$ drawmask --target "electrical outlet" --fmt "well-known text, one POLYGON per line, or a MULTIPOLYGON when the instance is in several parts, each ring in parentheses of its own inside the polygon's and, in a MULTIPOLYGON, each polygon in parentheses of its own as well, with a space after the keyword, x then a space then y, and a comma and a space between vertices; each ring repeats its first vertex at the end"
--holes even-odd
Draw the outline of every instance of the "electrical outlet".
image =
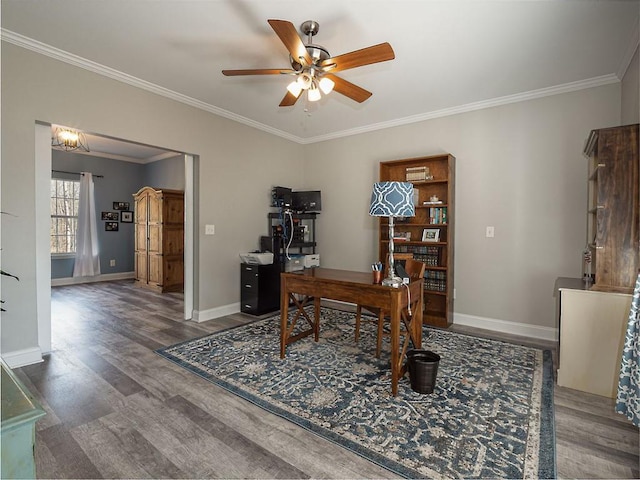
POLYGON ((115 259, 111 259, 109 263, 110 267, 115 267, 116 265, 116 261, 115 259))
POLYGON ((489 238, 493 238, 494 236, 494 227, 492 226, 487 226, 486 229, 486 237, 489 238))
POLYGON ((215 225, 211 224, 207 224, 206 226, 205 224, 205 235, 214 235, 215 233, 215 225))
POLYGON ((456 297, 456 290, 454 287, 453 292, 453 298, 455 301, 456 297))

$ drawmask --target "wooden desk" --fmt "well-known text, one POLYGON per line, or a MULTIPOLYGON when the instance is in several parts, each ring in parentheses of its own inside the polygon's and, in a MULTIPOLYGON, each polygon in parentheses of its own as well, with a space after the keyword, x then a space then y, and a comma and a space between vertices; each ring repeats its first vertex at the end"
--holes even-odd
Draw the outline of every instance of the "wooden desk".
MULTIPOLYGON (((397 396, 398 380, 405 374, 406 368, 403 364, 403 358, 408 348, 409 340, 407 336, 400 352, 400 323, 408 303, 407 291, 410 290, 411 306, 413 314, 407 329, 415 348, 421 348, 422 336, 423 278, 410 283, 409 287, 396 288, 373 284, 371 272, 358 272, 321 268, 313 268, 299 272, 281 273, 281 314, 280 357, 285 358, 287 345, 312 334, 316 342, 319 338, 320 322, 320 302, 322 298, 377 307, 389 312, 391 319, 391 353, 392 395, 397 396), (309 328, 294 335, 292 333, 300 317, 308 322, 309 328), (314 319, 310 318, 304 308, 312 296, 314 300, 314 319), (289 306, 290 301, 298 308, 289 322, 289 306), (294 294, 305 295, 305 300, 299 301, 294 294)), ((405 315, 405 323, 409 323, 405 315)))

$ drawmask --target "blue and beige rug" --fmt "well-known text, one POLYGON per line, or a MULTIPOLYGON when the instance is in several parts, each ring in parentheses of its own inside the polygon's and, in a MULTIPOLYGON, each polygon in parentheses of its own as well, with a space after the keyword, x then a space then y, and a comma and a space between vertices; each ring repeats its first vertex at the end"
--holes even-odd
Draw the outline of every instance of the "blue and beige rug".
POLYGON ((355 314, 324 308, 321 314, 321 334, 318 344, 309 337, 288 346, 286 359, 279 359, 279 315, 270 318, 158 350, 160 355, 272 413, 279 415, 402 476, 413 478, 556 478, 552 364, 550 352, 425 327, 423 347, 441 355, 434 394, 422 395, 411 390, 408 376, 400 381, 398 397, 392 397, 390 391, 389 344, 379 360, 375 358, 375 326, 363 326, 359 343, 354 343, 355 314))

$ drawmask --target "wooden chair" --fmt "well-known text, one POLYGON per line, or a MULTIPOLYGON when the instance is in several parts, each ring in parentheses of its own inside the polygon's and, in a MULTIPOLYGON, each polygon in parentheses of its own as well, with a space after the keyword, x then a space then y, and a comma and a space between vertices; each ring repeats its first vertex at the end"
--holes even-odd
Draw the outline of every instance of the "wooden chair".
MULTIPOLYGON (((383 336, 390 335, 384 331, 384 321, 388 313, 378 308, 364 305, 357 305, 356 315, 355 336, 355 341, 358 342, 361 322, 372 323, 377 323, 377 334, 376 357, 380 357, 383 336), (366 320, 361 318, 362 308, 378 316, 375 320, 366 320)), ((397 260, 405 259, 405 269, 411 280, 423 278, 426 266, 423 262, 413 260, 411 253, 409 258, 397 258, 397 260)), ((408 312, 406 308, 402 315, 405 322, 408 322, 408 312)), ((415 300, 412 300, 411 304, 415 304, 415 300)), ((396 254, 394 254, 394 260, 396 260, 396 254)))

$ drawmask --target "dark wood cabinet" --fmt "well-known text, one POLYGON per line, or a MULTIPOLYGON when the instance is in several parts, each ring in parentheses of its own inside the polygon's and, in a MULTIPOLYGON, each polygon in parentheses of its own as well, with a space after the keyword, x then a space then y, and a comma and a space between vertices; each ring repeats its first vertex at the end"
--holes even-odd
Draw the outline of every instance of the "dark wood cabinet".
POLYGON ((587 229, 587 247, 591 252, 591 273, 595 275, 592 289, 625 293, 631 293, 637 277, 640 264, 639 170, 638 141, 639 124, 592 130, 586 144, 584 153, 589 159, 589 199, 587 229))
MULTIPOLYGON (((389 161, 380 163, 380 181, 407 181, 413 184, 414 190, 415 216, 395 220, 394 253, 399 254, 411 254, 413 258, 426 264, 424 279, 424 303, 423 322, 429 325, 447 328, 453 323, 454 256, 455 182, 455 157, 448 154, 389 161), (426 235, 425 229, 431 234, 426 235)), ((389 248, 389 219, 381 216, 379 227, 379 257, 382 262, 387 258, 389 248)))
POLYGON ((281 269, 279 264, 260 265, 241 263, 241 312, 255 315, 260 315, 280 309, 280 273, 281 269))
POLYGON ((181 191, 144 187, 134 194, 135 224, 135 284, 161 292, 183 292, 184 280, 184 195, 181 191))

